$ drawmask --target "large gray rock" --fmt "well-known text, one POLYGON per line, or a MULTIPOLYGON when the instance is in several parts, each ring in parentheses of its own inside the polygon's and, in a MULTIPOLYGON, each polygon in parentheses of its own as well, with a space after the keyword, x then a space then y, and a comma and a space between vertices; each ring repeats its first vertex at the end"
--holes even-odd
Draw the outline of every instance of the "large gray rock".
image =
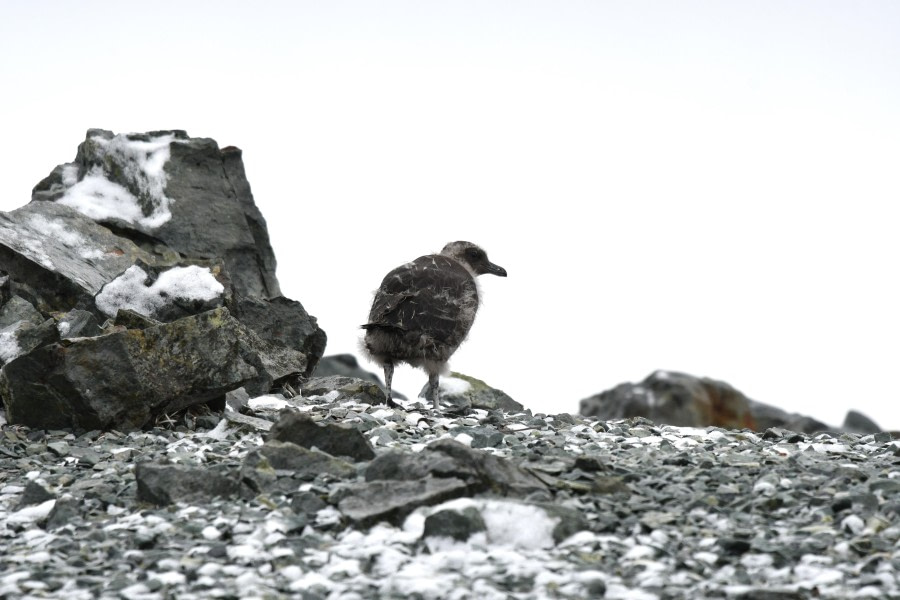
POLYGON ((10 422, 38 426, 137 428, 154 416, 217 398, 242 385, 251 394, 267 393, 275 383, 309 376, 324 351, 326 335, 299 302, 281 297, 265 221, 254 203, 244 172, 240 149, 219 149, 214 140, 190 138, 181 130, 122 135, 90 129, 73 162, 60 165, 34 188, 31 204, 0 216, 0 343, 0 387, 10 422))
POLYGON ((366 461, 375 457, 374 450, 360 431, 349 425, 330 423, 317 424, 307 414, 285 409, 280 415, 278 420, 270 430, 267 441, 289 442, 310 449, 315 448, 336 457, 347 457, 355 461, 366 461))
POLYGON ((275 259, 262 215, 255 206, 243 168, 240 149, 231 148, 220 149, 214 139, 192 138, 180 130, 121 135, 98 129, 90 129, 73 162, 59 166, 33 190, 33 200, 51 200, 77 205, 95 218, 138 242, 165 262, 176 256, 192 259, 223 259, 237 292, 245 296, 272 297, 281 295, 275 272, 275 259), (109 212, 77 200, 90 193, 111 195, 135 202, 140 210, 109 212), (97 182, 104 178, 116 188, 97 182))
POLYGON ((7 364, 0 372, 0 388, 9 421, 43 429, 65 428, 125 430, 142 427, 155 417, 223 397, 227 391, 243 386, 257 395, 267 391, 276 381, 304 371, 307 359, 299 352, 266 343, 222 308, 213 311, 144 329, 120 329, 107 335, 61 342, 42 347, 7 364))
POLYGON ((33 203, 7 213, 0 212, 0 264, 17 285, 24 285, 38 294, 36 309, 46 314, 53 311, 66 311, 74 307, 94 311, 93 299, 103 286, 126 270, 138 260, 152 261, 151 256, 129 240, 116 235, 110 230, 68 206, 52 203, 33 203))

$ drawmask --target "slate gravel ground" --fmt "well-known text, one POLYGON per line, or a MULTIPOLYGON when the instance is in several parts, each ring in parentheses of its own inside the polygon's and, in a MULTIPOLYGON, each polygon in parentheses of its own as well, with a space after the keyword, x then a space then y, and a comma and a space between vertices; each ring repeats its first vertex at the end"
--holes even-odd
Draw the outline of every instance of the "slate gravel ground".
MULTIPOLYGON (((357 424, 380 454, 387 448, 418 452, 435 439, 450 437, 496 456, 518 461, 549 484, 552 492, 536 493, 527 500, 571 508, 585 518, 588 527, 555 544, 488 541, 475 535, 466 542, 422 535, 425 517, 434 509, 419 508, 400 527, 381 523, 367 530, 353 528, 335 507, 340 481, 328 476, 306 477, 292 494, 268 494, 160 507, 137 501, 134 464, 149 461, 239 470, 247 454, 262 444, 263 434, 250 426, 222 420, 214 429, 200 429, 195 423, 216 424, 211 418, 134 433, 38 431, 3 424, 0 434, 0 598, 127 598, 131 599, 252 598, 356 599, 363 598, 603 598, 631 600, 709 598, 790 600, 812 598, 900 598, 900 443, 887 434, 808 436, 777 429, 763 433, 657 426, 643 419, 599 423, 569 415, 498 415, 479 410, 462 417, 433 417, 427 410, 405 412, 350 401, 332 402, 327 395, 300 407, 315 420, 357 424)), ((523 521, 515 525, 526 531, 535 524, 523 521)))

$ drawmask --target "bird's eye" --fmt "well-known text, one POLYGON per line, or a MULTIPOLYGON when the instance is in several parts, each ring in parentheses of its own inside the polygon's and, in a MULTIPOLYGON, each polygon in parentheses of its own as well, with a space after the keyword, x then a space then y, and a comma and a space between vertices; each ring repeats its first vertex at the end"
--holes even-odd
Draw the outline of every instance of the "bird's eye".
POLYGON ((478 259, 479 258, 481 254, 479 250, 474 248, 470 248, 466 250, 466 255, 470 258, 474 259, 478 259))

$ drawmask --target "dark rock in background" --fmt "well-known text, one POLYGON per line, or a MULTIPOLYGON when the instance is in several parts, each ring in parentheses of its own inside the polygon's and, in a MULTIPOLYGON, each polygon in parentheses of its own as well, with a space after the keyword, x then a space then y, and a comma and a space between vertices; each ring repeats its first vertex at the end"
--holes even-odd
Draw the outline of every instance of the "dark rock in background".
POLYGON ((117 136, 105 130, 89 130, 72 163, 60 165, 35 187, 30 204, 0 216, 0 364, 9 363, 0 374, 0 390, 9 421, 37 427, 140 428, 160 414, 223 398, 226 393, 243 386, 253 396, 265 393, 289 377, 306 377, 313 371, 325 348, 326 335, 299 302, 281 297, 265 221, 254 202, 238 148, 220 149, 213 139, 190 138, 179 130, 117 136))
MULTIPOLYGON (((336 375, 366 380, 375 383, 381 388, 383 393, 385 387, 383 382, 378 375, 362 368, 354 355, 350 354, 339 354, 337 355, 325 356, 321 359, 313 373, 314 377, 325 377, 336 375)), ((396 399, 407 400, 404 395, 392 389, 392 397, 396 399)))
POLYGON ((777 407, 750 399, 727 383, 676 372, 656 371, 639 383, 626 383, 581 401, 580 414, 604 419, 643 417, 660 424, 701 427, 716 426, 734 429, 747 428, 762 431, 774 428, 806 433, 840 430, 861 433, 874 433, 881 431, 876 424, 863 415, 851 410, 842 428, 831 427, 813 418, 795 413, 790 413, 777 407))
POLYGON ((706 378, 699 378, 685 374, 657 370, 638 384, 626 383, 581 401, 581 414, 606 419, 618 419, 642 416, 655 422, 681 426, 718 426, 736 429, 756 427, 747 398, 742 394, 726 383, 706 378))
POLYGON ((856 433, 868 434, 881 432, 881 428, 871 419, 864 415, 854 410, 850 410, 845 417, 842 427, 843 430, 856 433))

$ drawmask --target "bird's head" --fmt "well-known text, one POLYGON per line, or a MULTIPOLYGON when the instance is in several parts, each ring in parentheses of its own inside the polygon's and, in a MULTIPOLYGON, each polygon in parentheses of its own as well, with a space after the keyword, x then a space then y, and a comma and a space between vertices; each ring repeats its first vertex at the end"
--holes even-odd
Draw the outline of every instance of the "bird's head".
POLYGON ((505 269, 489 261, 486 252, 478 246, 470 242, 462 241, 455 241, 447 244, 443 249, 440 254, 456 260, 469 268, 475 275, 490 274, 506 277, 507 273, 505 269))

